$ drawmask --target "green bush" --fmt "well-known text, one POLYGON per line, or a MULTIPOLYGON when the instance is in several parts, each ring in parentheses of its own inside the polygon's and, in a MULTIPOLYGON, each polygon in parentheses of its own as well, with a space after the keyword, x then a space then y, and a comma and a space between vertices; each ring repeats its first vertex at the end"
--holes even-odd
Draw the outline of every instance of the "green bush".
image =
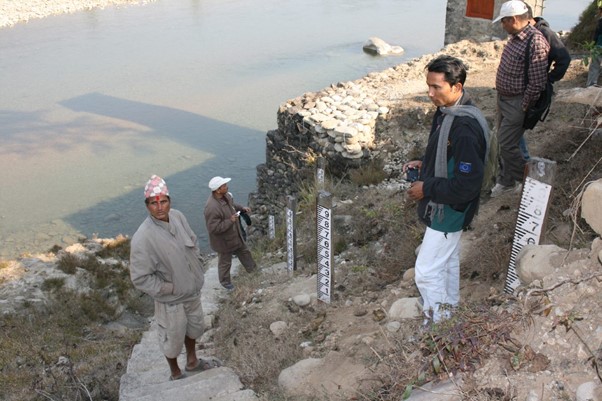
POLYGON ((597 5, 595 0, 581 13, 579 21, 572 30, 567 39, 567 46, 575 50, 584 50, 584 44, 590 41, 592 41, 597 23, 597 5))

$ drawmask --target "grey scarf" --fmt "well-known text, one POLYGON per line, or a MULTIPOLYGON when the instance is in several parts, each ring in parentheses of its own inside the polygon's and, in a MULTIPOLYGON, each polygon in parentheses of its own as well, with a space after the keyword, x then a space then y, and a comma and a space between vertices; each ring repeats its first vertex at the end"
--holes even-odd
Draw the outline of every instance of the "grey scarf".
MULTIPOLYGON (((440 111, 445 115, 440 128, 435 161, 435 177, 443 178, 447 178, 447 144, 450 131, 453 121, 456 116, 462 117, 467 116, 476 119, 483 131, 486 144, 485 158, 484 163, 487 163, 490 144, 490 134, 488 125, 482 113, 477 107, 469 105, 456 105, 448 107, 440 107, 440 111)), ((432 222, 437 215, 440 222, 444 219, 444 205, 431 201, 428 204, 426 209, 432 222)))

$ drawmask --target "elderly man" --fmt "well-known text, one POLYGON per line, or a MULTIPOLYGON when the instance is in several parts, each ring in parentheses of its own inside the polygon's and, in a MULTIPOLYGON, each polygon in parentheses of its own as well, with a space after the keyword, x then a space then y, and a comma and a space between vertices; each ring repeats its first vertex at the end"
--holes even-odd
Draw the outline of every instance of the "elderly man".
POLYGON ((216 176, 210 180, 208 186, 212 192, 207 199, 204 211, 206 226, 209 236, 211 248, 218 253, 218 275, 221 285, 228 290, 233 290, 234 286, 231 281, 230 273, 232 261, 232 254, 235 254, 248 273, 256 270, 256 264, 244 240, 239 221, 241 212, 250 213, 250 208, 236 204, 229 193, 227 184, 232 179, 216 176))
MULTIPOLYGON (((571 61, 570 54, 556 32, 551 29, 548 22, 542 17, 533 17, 533 12, 531 7, 525 3, 528 11, 529 24, 539 30, 544 36, 550 46, 550 50, 548 56, 548 80, 552 84, 562 79, 567 71, 571 61)), ((523 134, 519 144, 524 159, 529 161, 530 157, 525 137, 523 134)))
POLYGON ((439 56, 427 65, 427 75, 428 95, 437 110, 434 116, 425 154, 422 159, 409 162, 403 166, 404 172, 411 168, 420 168, 419 179, 412 183, 407 193, 410 199, 418 201, 418 216, 427 226, 423 241, 415 265, 415 281, 422 298, 426 324, 432 320, 436 322, 449 315, 449 308, 459 303, 460 241, 462 231, 468 227, 478 208, 481 187, 483 180, 488 149, 489 128, 484 117, 465 91, 466 68, 462 61, 450 56, 439 56))
POLYGON ((204 317, 200 297, 204 279, 204 269, 196 243, 197 237, 191 229, 184 215, 171 207, 169 192, 165 181, 154 174, 147 183, 144 190, 145 202, 149 215, 140 226, 132 238, 130 258, 130 276, 135 287, 151 296, 155 302, 155 316, 158 327, 160 345, 169 365, 171 373, 170 380, 177 380, 185 377, 178 364, 177 357, 185 345, 186 357, 185 371, 191 372, 205 370, 218 365, 216 361, 199 359, 196 354, 196 339, 202 335, 204 330, 204 317))
POLYGON ((521 190, 524 175, 525 159, 519 147, 519 143, 525 131, 523 124, 526 110, 538 100, 540 93, 544 90, 548 77, 548 55, 550 46, 541 32, 529 24, 529 14, 526 4, 520 0, 511 0, 502 4, 499 15, 493 22, 501 21, 502 27, 510 36, 502 54, 496 77, 496 87, 498 94, 498 112, 499 116, 497 136, 500 148, 501 168, 496 184, 491 191, 491 196, 496 197, 505 192, 521 190), (527 60, 527 46, 529 55, 527 60))

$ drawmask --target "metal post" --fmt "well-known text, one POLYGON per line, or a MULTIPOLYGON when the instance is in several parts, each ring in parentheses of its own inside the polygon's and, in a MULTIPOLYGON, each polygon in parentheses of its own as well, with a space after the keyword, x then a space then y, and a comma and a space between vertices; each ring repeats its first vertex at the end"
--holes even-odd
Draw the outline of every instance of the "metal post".
POLYGON ((272 240, 275 238, 275 224, 274 217, 273 215, 269 215, 268 218, 268 227, 269 239, 272 240))
POLYGON ((325 191, 319 191, 317 202, 317 228, 316 232, 317 236, 317 296, 318 300, 328 303, 331 301, 331 296, 334 286, 334 268, 333 263, 332 240, 332 195, 325 191))
POLYGON ((319 191, 324 189, 325 177, 325 167, 326 161, 324 157, 318 157, 317 159, 316 174, 316 187, 319 191))
POLYGON ((506 293, 513 293, 520 283, 516 270, 516 257, 525 245, 530 244, 540 244, 545 231, 545 225, 552 189, 552 183, 555 176, 556 166, 556 162, 541 158, 533 157, 527 163, 527 175, 524 181, 512 248, 510 261, 508 269, 505 287, 504 289, 506 293))
POLYGON ((296 198, 292 196, 288 196, 288 201, 286 211, 287 256, 287 268, 289 272, 291 272, 297 269, 296 260, 296 198))

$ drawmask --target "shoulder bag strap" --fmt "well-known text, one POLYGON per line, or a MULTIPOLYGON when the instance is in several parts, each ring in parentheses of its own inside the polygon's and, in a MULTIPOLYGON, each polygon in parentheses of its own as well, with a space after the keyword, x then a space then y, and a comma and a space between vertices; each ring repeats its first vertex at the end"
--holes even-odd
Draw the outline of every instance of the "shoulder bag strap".
POLYGON ((528 76, 528 71, 530 56, 530 46, 532 39, 534 35, 533 34, 528 38, 527 43, 525 57, 524 79, 525 85, 525 91, 529 81, 528 76))

